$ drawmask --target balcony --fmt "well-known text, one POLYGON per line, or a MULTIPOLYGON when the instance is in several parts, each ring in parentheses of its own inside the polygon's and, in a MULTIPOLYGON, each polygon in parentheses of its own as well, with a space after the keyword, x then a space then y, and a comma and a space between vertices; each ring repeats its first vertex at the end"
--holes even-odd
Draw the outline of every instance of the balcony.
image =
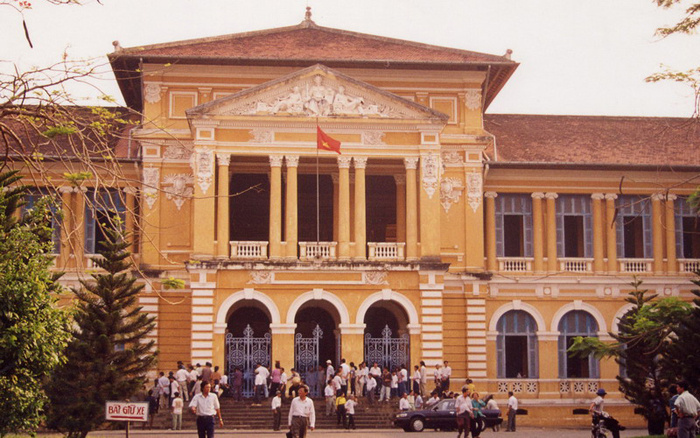
POLYGON ((405 243, 385 242, 367 242, 369 253, 368 259, 371 261, 401 261, 405 259, 405 243))
POLYGON ((681 272, 694 273, 700 270, 700 259, 678 259, 679 265, 679 271, 681 272))
POLYGON ((653 269, 653 259, 643 259, 618 259, 619 265, 619 269, 620 273, 629 273, 633 274, 646 273, 651 273, 653 269))
POLYGON ((498 262, 499 270, 503 272, 531 272, 534 258, 528 257, 510 257, 506 258, 505 257, 501 258, 498 258, 498 262))
POLYGON ((337 258, 336 251, 337 242, 299 242, 299 259, 303 261, 326 260, 334 260, 337 258))
POLYGON ((268 241, 230 241, 231 253, 231 259, 262 260, 268 258, 268 241))
POLYGON ((584 273, 591 273, 593 270, 593 259, 589 258, 559 258, 560 270, 565 272, 584 273))

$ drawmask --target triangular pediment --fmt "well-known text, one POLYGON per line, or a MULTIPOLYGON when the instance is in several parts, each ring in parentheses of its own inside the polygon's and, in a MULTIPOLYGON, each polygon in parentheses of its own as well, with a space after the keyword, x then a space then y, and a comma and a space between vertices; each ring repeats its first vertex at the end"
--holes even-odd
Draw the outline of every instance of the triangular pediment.
POLYGON ((449 116, 351 77, 319 64, 280 78, 193 108, 187 111, 188 117, 245 116, 256 117, 265 116, 317 118, 351 118, 405 120, 419 120, 434 123, 445 123, 449 116))

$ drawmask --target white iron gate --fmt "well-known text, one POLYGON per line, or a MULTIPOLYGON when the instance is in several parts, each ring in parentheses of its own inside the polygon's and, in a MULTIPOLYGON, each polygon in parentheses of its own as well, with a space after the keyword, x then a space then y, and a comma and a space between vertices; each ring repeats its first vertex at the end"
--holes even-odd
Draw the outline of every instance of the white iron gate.
POLYGON ((378 338, 373 338, 370 332, 365 334, 365 362, 370 365, 375 362, 381 367, 387 367, 391 370, 405 365, 410 371, 410 353, 409 349, 410 341, 409 335, 405 334, 398 337, 392 337, 392 332, 387 324, 378 338))
POLYGON ((250 397, 254 396, 254 391, 255 367, 258 362, 269 367, 271 358, 271 337, 270 333, 265 333, 263 337, 256 338, 250 325, 247 325, 243 332, 243 337, 236 337, 231 333, 227 333, 225 340, 226 346, 229 381, 232 382, 234 368, 237 367, 243 372, 243 384, 242 393, 244 397, 250 397))

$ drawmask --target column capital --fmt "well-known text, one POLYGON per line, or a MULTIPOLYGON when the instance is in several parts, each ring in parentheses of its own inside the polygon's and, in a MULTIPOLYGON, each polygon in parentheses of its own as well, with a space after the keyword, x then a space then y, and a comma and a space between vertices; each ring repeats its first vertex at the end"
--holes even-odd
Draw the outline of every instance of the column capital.
POLYGON ((137 192, 137 188, 133 187, 125 187, 122 190, 125 194, 130 195, 135 195, 137 192))
POLYGON ((677 195, 668 193, 666 196, 666 200, 669 201, 675 201, 677 199, 677 195))
POLYGON ((407 170, 412 169, 414 170, 417 169, 417 165, 419 158, 417 157, 405 157, 404 160, 405 167, 407 170))
POLYGON ((367 162, 368 158, 366 157, 353 157, 353 160, 355 168, 365 169, 366 167, 367 162))
POLYGON ((404 175, 394 175, 395 183, 398 185, 405 185, 406 183, 406 176, 404 175))
POLYGON ((350 166, 351 161, 351 157, 347 156, 339 156, 337 157, 338 167, 341 168, 349 168, 350 166))
MULTIPOLYGON (((58 188, 58 191, 62 194, 69 194, 73 192, 74 191, 74 187, 70 186, 62 186, 58 188)), ((4 187, 3 190, 9 190, 9 188, 8 187, 4 187)))
POLYGON ((288 168, 291 167, 298 167, 299 161, 299 156, 297 155, 285 155, 285 163, 288 168))
POLYGON ((655 193, 651 195, 651 200, 654 201, 660 201, 665 199, 665 194, 663 193, 655 193))
POLYGON ((498 197, 498 193, 496 192, 490 191, 488 192, 484 192, 484 197, 487 198, 492 198, 494 199, 498 197))
POLYGON ((534 199, 543 199, 545 196, 546 195, 542 192, 535 192, 531 194, 531 197, 534 199))
POLYGON ((269 158, 271 167, 280 167, 282 166, 283 156, 281 155, 270 155, 269 158))
POLYGON ((558 198, 558 194, 557 193, 549 192, 544 194, 545 198, 550 199, 556 199, 558 198))
POLYGON ((616 200, 618 198, 617 194, 605 194, 605 199, 608 200, 616 200))
POLYGON ((605 199, 605 195, 602 193, 594 193, 590 195, 593 200, 601 200, 605 199))
POLYGON ((230 164, 231 154, 227 153, 216 153, 217 162, 219 166, 229 166, 230 164))

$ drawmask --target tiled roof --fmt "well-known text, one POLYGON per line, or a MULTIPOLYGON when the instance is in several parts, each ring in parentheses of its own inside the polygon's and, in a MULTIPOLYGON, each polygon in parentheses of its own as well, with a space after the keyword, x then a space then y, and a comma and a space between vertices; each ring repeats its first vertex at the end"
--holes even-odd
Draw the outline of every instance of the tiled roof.
POLYGON ((566 165, 613 165, 624 166, 631 165, 654 166, 700 166, 700 121, 696 119, 641 117, 579 116, 487 114, 485 118, 485 129, 496 137, 496 148, 489 151, 490 157, 499 163, 532 163, 566 165))

